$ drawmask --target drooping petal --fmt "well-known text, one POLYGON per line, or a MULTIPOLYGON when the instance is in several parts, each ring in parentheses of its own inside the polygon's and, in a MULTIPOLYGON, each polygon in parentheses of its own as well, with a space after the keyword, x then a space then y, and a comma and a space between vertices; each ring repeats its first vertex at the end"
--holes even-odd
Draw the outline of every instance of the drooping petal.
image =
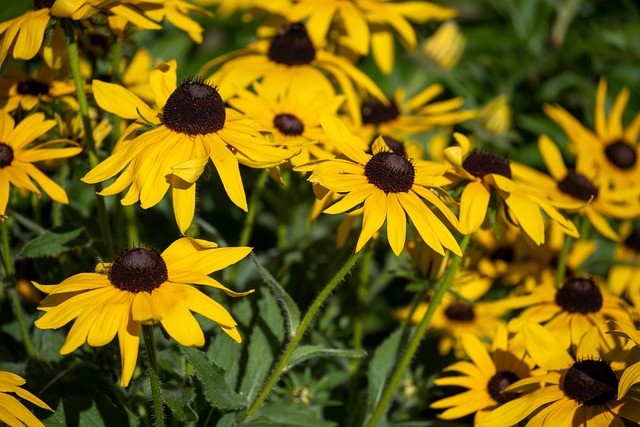
POLYGON ((362 230, 358 239, 356 247, 356 252, 360 251, 362 248, 383 225, 386 217, 387 203, 386 196, 384 192, 380 190, 375 190, 364 200, 364 208, 362 230))
POLYGON ((404 248, 406 237, 406 215, 395 193, 389 193, 387 196, 387 234, 388 240, 393 251, 396 255, 400 255, 400 254, 404 248))
POLYGON ((522 327, 525 339, 525 344, 528 352, 538 365, 544 369, 555 371, 566 369, 573 363, 573 359, 559 343, 555 337, 546 329, 542 326, 531 322, 525 322, 522 327))
POLYGON ((487 210, 490 199, 490 193, 483 182, 479 181, 470 181, 465 187, 462 194, 460 204, 460 228, 462 233, 469 234, 479 229, 483 222, 487 214, 487 210))

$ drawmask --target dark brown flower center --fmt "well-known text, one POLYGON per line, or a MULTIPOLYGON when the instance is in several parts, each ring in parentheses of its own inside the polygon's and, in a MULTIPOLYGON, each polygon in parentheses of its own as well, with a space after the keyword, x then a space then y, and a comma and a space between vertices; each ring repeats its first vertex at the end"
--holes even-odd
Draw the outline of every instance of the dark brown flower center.
POLYGON ((561 382, 561 389, 565 396, 581 404, 589 406, 598 405, 602 405, 615 398, 618 387, 618 381, 615 374, 608 363, 604 361, 585 359, 575 362, 567 372, 561 382))
POLYGON ((572 276, 567 279, 562 287, 556 292, 555 299, 556 304, 561 307, 565 311, 572 313, 579 313, 584 314, 597 312, 602 308, 603 300, 602 294, 594 281, 588 278, 581 278, 572 276))
POLYGON ((500 393, 510 385, 519 380, 519 378, 513 373, 509 371, 501 371, 492 376, 487 386, 487 389, 492 398, 498 403, 503 404, 512 400, 519 396, 514 392, 500 393))
POLYGON ((177 87, 169 97, 163 109, 163 123, 172 131, 193 136, 213 133, 223 128, 226 120, 226 114, 224 102, 215 87, 199 79, 188 79, 177 87))
POLYGON ((22 95, 30 95, 37 96, 47 94, 49 93, 49 85, 46 83, 40 82, 33 79, 28 79, 28 80, 17 83, 17 92, 22 95))
POLYGON ((51 8, 55 2, 55 0, 34 0, 34 8, 35 10, 39 10, 45 8, 51 8))
POLYGON ((7 166, 11 165, 12 162, 14 158, 14 152, 12 148, 8 144, 0 142, 0 168, 3 168, 7 166))
POLYGON ((361 107, 361 111, 363 124, 379 124, 391 121, 398 117, 400 113, 397 105, 393 100, 389 100, 389 104, 386 105, 376 98, 372 98, 364 102, 361 107))
POLYGON ((465 322, 472 322, 475 318, 475 314, 472 305, 462 302, 454 302, 449 305, 445 310, 445 314, 448 319, 456 321, 465 322))
POLYGON ((304 124, 296 116, 289 114, 278 114, 274 119, 274 126, 281 132, 285 135, 293 136, 300 135, 304 132, 304 124))
POLYGON ((378 152, 372 156, 365 166, 365 172, 368 182, 387 193, 392 193, 407 192, 412 188, 415 177, 415 168, 409 159, 404 155, 392 152, 378 152))
POLYGON ((605 154, 608 160, 620 169, 625 170, 633 168, 635 166, 637 159, 637 154, 635 149, 630 145, 622 141, 617 141, 606 146, 605 150, 605 154))
POLYGON ((311 63, 315 58, 316 51, 303 23, 294 23, 286 27, 282 27, 276 36, 272 40, 268 52, 268 57, 275 62, 287 65, 305 65, 311 63))
POLYGON ((488 174, 497 174, 511 179, 512 175, 511 172, 509 159, 496 153, 487 151, 474 149, 467 155, 462 164, 463 168, 468 172, 476 177, 481 178, 488 174))
POLYGON ((149 293, 168 280, 168 272, 166 264, 159 252, 153 249, 141 248, 135 248, 124 251, 116 257, 110 269, 108 277, 111 283, 117 288, 121 290, 136 293, 144 291, 149 293))
POLYGON ((637 224, 631 232, 623 242, 626 247, 636 252, 636 253, 640 253, 640 224, 637 224))
POLYGON ((594 200, 598 197, 599 191, 585 176, 570 171, 567 176, 558 183, 558 187, 562 192, 580 200, 587 201, 594 199, 594 200))

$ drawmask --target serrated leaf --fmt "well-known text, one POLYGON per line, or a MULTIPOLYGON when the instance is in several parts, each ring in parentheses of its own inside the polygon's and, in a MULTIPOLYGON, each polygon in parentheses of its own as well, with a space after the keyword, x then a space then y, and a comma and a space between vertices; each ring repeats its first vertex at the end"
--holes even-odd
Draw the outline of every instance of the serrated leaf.
POLYGON ((240 393, 250 402, 254 399, 261 389, 271 369, 275 359, 282 351, 285 333, 283 316, 274 296, 269 293, 264 293, 262 299, 257 303, 256 320, 249 339, 247 363, 245 368, 240 389, 240 393))
POLYGON ((242 424, 243 426, 258 427, 280 426, 295 427, 335 427, 337 423, 324 420, 308 408, 300 405, 294 405, 290 403, 267 403, 261 407, 259 417, 249 422, 242 424))
POLYGON ((360 349, 340 349, 330 348, 318 345, 303 345, 297 347, 292 354, 288 364, 285 368, 285 372, 297 365, 307 360, 315 358, 327 357, 361 358, 367 356, 367 351, 360 349))
POLYGON ((169 390, 165 387, 163 393, 164 402, 169 408, 175 418, 181 422, 194 422, 198 421, 198 416, 194 409, 191 406, 195 397, 195 391, 191 386, 187 385, 186 388, 169 390))
POLYGON ((83 230, 83 228, 78 228, 67 231, 55 231, 47 230, 41 235, 26 243, 19 255, 19 256, 27 258, 34 258, 51 256, 71 250, 72 249, 64 245, 79 237, 83 230))
POLYGON ((257 268, 258 273, 274 295, 283 313, 285 319, 288 337, 289 338, 294 336, 300 323, 300 311, 296 303, 291 297, 270 273, 259 262, 256 256, 252 252, 250 255, 257 268))
POLYGON ((224 414, 217 423, 215 427, 235 427, 239 425, 238 418, 238 413, 236 412, 230 412, 225 414, 224 414))
MULTIPOLYGON (((378 346, 374 353, 368 368, 368 402, 367 404, 368 412, 371 413, 381 397, 385 389, 388 376, 394 367, 399 353, 401 341, 403 336, 401 328, 392 333, 389 337, 378 346)), ((380 420, 379 425, 386 425, 386 421, 383 416, 380 420)))
POLYGON ((225 377, 225 371, 207 357, 205 353, 193 347, 182 347, 182 351, 186 354, 195 371, 196 375, 202 386, 204 396, 209 403, 216 408, 226 410, 237 410, 246 407, 244 400, 227 384, 225 377))

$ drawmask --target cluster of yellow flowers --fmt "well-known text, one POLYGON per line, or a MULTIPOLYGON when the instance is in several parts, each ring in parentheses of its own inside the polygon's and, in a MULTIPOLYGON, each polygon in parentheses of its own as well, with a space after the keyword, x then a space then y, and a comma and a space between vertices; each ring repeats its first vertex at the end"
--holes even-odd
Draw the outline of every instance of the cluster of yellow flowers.
MULTIPOLYGON (((129 386, 136 366, 142 327, 160 323, 168 335, 184 346, 203 346, 206 339, 193 312, 209 318, 236 342, 242 341, 236 322, 226 308, 192 285, 210 286, 237 298, 253 291, 235 292, 208 276, 246 258, 252 250, 244 241, 240 247, 224 247, 196 237, 193 225, 200 192, 220 190, 203 186, 205 171, 212 164, 230 201, 246 213, 249 209, 240 166, 264 170, 275 182, 284 183, 286 168, 306 177, 317 198, 308 200, 314 220, 321 214, 345 214, 336 234, 337 245, 344 245, 355 223, 362 222, 354 252, 385 236, 394 255, 409 254, 420 276, 436 282, 451 270, 451 260, 463 256, 462 267, 452 278, 453 287, 432 313, 431 331, 440 331, 440 354, 455 353, 461 360, 445 369, 463 374, 436 379, 437 386, 459 386, 470 390, 430 403, 444 420, 474 414, 477 425, 507 426, 528 418, 531 425, 604 425, 621 417, 640 423, 640 394, 630 387, 640 379, 636 349, 640 341, 633 322, 640 319, 640 230, 632 221, 640 216, 640 113, 625 127, 622 117, 631 93, 625 88, 617 96, 610 111, 606 112, 607 81, 602 77, 597 85, 594 130, 588 129, 560 105, 543 105, 542 111, 562 128, 570 141, 571 163, 548 135, 539 135, 538 148, 548 173, 511 160, 502 153, 481 148, 477 138, 452 129, 476 119, 487 132, 500 136, 510 129, 509 101, 501 94, 479 111, 469 108, 461 97, 444 98, 445 87, 436 82, 409 96, 402 87, 387 95, 356 63, 369 54, 383 76, 394 69, 396 38, 411 52, 419 43, 412 23, 443 22, 441 28, 423 43, 421 53, 444 70, 456 66, 466 43, 454 21, 456 9, 421 1, 349 0, 199 1, 199 6, 180 0, 35 0, 33 9, 0 25, 0 207, 4 234, 15 200, 31 192, 68 205, 66 189, 73 174, 63 175, 64 182, 55 182, 34 163, 75 157, 82 183, 94 185, 105 253, 113 252, 103 197, 124 194, 120 203, 150 209, 161 203, 169 191, 179 238, 162 251, 139 245, 125 250, 88 273, 75 274, 56 285, 33 284, 46 295, 38 307, 45 314, 34 322, 39 329, 56 329, 74 321, 60 352, 68 355, 82 345, 105 346, 118 336, 122 367, 120 385, 129 386), (99 50, 86 39, 88 30, 99 29, 115 47, 130 41, 133 30, 160 30, 166 20, 201 44, 205 30, 190 15, 210 16, 213 5, 221 16, 244 10, 246 20, 267 15, 254 40, 242 49, 209 60, 195 76, 178 81, 179 62, 171 58, 156 59, 140 48, 128 63, 113 52, 109 79, 99 73, 99 50), (584 274, 580 266, 595 251, 593 235, 616 243, 615 264, 602 278, 584 274), (497 300, 483 298, 504 284, 509 295, 497 300)), ((0 420, 12 425, 42 425, 7 392, 12 392, 45 409, 49 406, 19 387, 25 382, 14 374, 0 372, 0 420)), ((420 324, 429 310, 426 291, 415 305, 397 310, 396 316, 420 324)))

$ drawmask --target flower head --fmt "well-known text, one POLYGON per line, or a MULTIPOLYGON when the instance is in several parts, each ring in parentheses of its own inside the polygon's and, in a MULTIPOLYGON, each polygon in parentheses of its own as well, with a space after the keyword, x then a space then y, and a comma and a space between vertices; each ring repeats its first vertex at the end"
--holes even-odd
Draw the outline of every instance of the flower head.
POLYGON ((640 113, 636 114, 631 123, 624 127, 622 121, 622 117, 630 96, 630 90, 625 87, 618 94, 608 115, 605 111, 605 105, 607 90, 607 79, 601 78, 598 83, 595 106, 595 123, 594 130, 588 129, 566 110, 558 105, 545 105, 543 109, 548 116, 562 127, 569 137, 571 144, 571 148, 579 157, 584 156, 590 159, 591 166, 597 173, 597 179, 604 186, 612 186, 616 188, 628 189, 637 188, 640 177, 640 145, 637 140, 640 133, 640 113))
MULTIPOLYGON (((406 216, 408 216, 426 244, 442 255, 445 247, 460 256, 460 249, 455 239, 447 227, 434 213, 424 200, 435 206, 453 225, 457 225, 457 219, 449 209, 431 189, 437 190, 435 184, 446 169, 430 162, 417 162, 403 154, 385 149, 374 150, 372 154, 366 153, 356 139, 340 120, 328 114, 321 112, 321 123, 330 140, 338 149, 344 157, 318 162, 308 180, 327 189, 345 195, 337 202, 323 211, 332 214, 344 213, 364 203, 362 231, 356 245, 356 252, 361 249, 386 221, 389 244, 396 255, 400 254, 404 247, 406 236, 406 216)), ((377 147, 386 147, 385 143, 379 143, 377 147)))
POLYGON ((242 296, 252 292, 235 293, 207 275, 236 263, 248 255, 251 247, 219 248, 217 244, 203 240, 184 237, 176 241, 161 253, 153 249, 141 247, 126 250, 120 253, 112 263, 98 264, 94 273, 81 273, 73 276, 56 285, 33 284, 48 295, 38 307, 46 313, 34 323, 41 329, 56 329, 76 319, 61 350, 61 354, 68 354, 86 342, 91 346, 104 346, 118 334, 122 365, 121 386, 128 386, 135 369, 139 345, 141 324, 161 324, 168 335, 184 346, 203 346, 205 341, 204 334, 192 312, 205 316, 218 324, 224 332, 237 342, 242 342, 234 319, 224 307, 190 284, 198 284, 217 288, 232 296, 242 296))
POLYGON ((44 113, 36 113, 29 116, 16 125, 14 120, 8 113, 0 111, 0 214, 3 220, 8 202, 11 184, 19 188, 41 195, 40 190, 34 185, 33 180, 54 200, 61 203, 69 203, 65 190, 57 184, 37 168, 33 163, 41 161, 71 157, 78 154, 83 150, 70 140, 53 140, 43 144, 33 145, 34 141, 56 126, 56 120, 45 120, 44 113), (75 146, 60 148, 60 144, 74 144, 75 146))
POLYGON ((277 147, 262 136, 255 122, 245 119, 237 110, 226 108, 217 88, 208 82, 198 78, 188 79, 177 86, 176 61, 171 61, 157 66, 151 71, 149 78, 156 99, 155 108, 149 106, 124 87, 109 83, 93 80, 93 91, 97 102, 101 108, 135 122, 128 127, 114 149, 112 155, 89 172, 82 180, 88 183, 101 182, 123 171, 116 181, 102 191, 100 195, 114 195, 131 186, 122 203, 128 205, 139 201, 144 209, 157 205, 171 186, 175 218, 180 230, 184 233, 192 221, 195 211, 196 184, 210 158, 218 172, 225 190, 234 204, 247 211, 247 203, 239 168, 240 163, 251 167, 264 168, 278 165, 293 155, 290 151, 277 147))

